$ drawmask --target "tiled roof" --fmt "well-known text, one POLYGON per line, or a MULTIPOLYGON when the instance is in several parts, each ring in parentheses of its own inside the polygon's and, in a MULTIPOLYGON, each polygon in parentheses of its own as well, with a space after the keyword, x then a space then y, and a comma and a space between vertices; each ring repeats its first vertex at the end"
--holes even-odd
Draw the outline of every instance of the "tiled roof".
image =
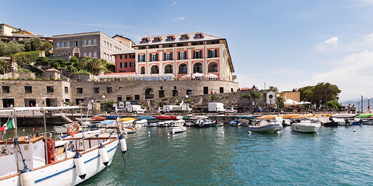
POLYGON ((139 46, 157 44, 157 45, 162 44, 166 44, 183 42, 198 41, 203 41, 221 39, 225 39, 223 38, 217 37, 212 35, 208 35, 201 32, 194 32, 190 33, 172 34, 163 35, 151 36, 146 36, 142 38, 148 38, 149 40, 149 42, 142 42, 142 40, 137 43, 136 45, 139 46), (174 36, 175 40, 167 40, 168 36, 174 36), (188 35, 189 38, 187 39, 182 39, 180 38, 184 35, 188 35), (202 36, 201 38, 196 38, 195 36, 199 34, 203 35, 202 36), (154 41, 154 38, 161 38, 161 40, 159 41, 154 41))
POLYGON ((107 75, 132 75, 136 73, 134 72, 123 72, 121 73, 105 73, 104 76, 107 75))

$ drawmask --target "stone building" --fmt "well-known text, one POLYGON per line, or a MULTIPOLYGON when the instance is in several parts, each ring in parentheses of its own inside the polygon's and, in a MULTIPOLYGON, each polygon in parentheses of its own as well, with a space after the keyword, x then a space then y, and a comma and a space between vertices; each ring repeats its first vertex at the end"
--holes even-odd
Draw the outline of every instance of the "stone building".
POLYGON ((132 50, 131 44, 126 43, 113 38, 101 32, 88 32, 86 33, 69 34, 61 35, 53 35, 53 49, 54 47, 53 56, 55 58, 59 58, 67 60, 72 56, 81 57, 94 57, 100 59, 104 59, 111 63, 115 63, 115 59, 111 55, 123 50, 132 50))

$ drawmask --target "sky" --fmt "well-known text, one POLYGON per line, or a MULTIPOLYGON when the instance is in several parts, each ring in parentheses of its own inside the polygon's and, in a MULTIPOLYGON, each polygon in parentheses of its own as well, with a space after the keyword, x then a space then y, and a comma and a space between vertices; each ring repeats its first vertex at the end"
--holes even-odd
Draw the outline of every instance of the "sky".
POLYGON ((137 43, 145 34, 149 36, 193 32, 201 32, 227 39, 228 44, 238 82, 240 87, 250 87, 254 85, 261 89, 271 86, 277 87, 281 91, 290 91, 294 88, 298 88, 315 85, 322 82, 328 82, 338 86, 341 91, 339 101, 356 100, 363 94, 364 98, 373 97, 373 0, 271 0, 193 0, 183 1, 179 0, 147 1, 136 0, 78 1, 73 0, 53 1, 20 1, 16 0, 8 1, 0 0, 2 7, 0 14, 0 22, 21 28, 37 34, 48 36, 86 32, 100 31, 110 36, 118 34, 129 38, 137 43))

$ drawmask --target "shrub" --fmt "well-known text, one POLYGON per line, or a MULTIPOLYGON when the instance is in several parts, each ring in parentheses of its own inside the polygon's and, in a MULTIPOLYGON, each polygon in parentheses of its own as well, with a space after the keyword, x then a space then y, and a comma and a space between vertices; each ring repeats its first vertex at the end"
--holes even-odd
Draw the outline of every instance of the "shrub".
POLYGON ((31 65, 30 68, 31 71, 37 75, 41 75, 44 71, 45 70, 40 69, 33 65, 31 65))
POLYGON ((34 78, 30 77, 28 78, 26 79, 28 80, 34 80, 34 78))
POLYGON ((133 87, 133 84, 132 83, 128 86, 133 87))
POLYGON ((212 95, 211 98, 213 100, 218 100, 218 97, 214 95, 212 95))
POLYGON ((56 79, 57 81, 61 81, 61 79, 59 78, 56 79))
POLYGON ((250 94, 242 94, 240 97, 240 98, 245 99, 250 99, 250 94))
POLYGON ((29 64, 31 62, 32 62, 36 61, 39 57, 39 51, 33 51, 29 52, 21 52, 14 54, 11 56, 12 60, 12 61, 16 61, 18 65, 29 64))
POLYGON ((91 73, 85 70, 80 70, 78 71, 72 74, 75 74, 73 75, 85 74, 89 74, 91 73))
POLYGON ((91 79, 89 80, 93 82, 97 80, 95 78, 91 78, 91 79))
POLYGON ((230 97, 229 96, 225 96, 225 99, 229 99, 230 97))
POLYGON ((251 95, 253 98, 260 98, 261 94, 256 92, 252 92, 251 95))
POLYGON ((167 97, 165 97, 161 99, 163 100, 161 101, 166 101, 170 98, 167 97))
POLYGON ((55 80, 55 78, 54 77, 50 77, 50 80, 55 80))
POLYGON ((19 77, 16 78, 17 80, 21 80, 21 78, 19 77))

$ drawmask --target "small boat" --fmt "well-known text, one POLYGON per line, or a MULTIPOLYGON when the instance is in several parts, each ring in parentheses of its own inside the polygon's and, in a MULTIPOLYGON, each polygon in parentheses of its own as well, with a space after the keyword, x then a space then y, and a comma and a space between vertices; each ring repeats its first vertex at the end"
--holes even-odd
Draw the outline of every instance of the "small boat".
POLYGON ((170 124, 174 121, 170 120, 166 120, 168 121, 159 121, 157 126, 160 127, 168 127, 172 125, 170 124))
POLYGON ((137 129, 138 128, 131 126, 133 127, 123 127, 123 133, 128 134, 136 133, 137 129))
POLYGON ((177 120, 175 119, 179 119, 178 116, 170 116, 170 119, 177 120))
POLYGON ((174 127, 170 127, 169 132, 172 133, 172 134, 185 132, 187 128, 182 126, 172 126, 174 127))
POLYGON ((179 119, 180 120, 172 121, 170 124, 170 126, 184 126, 185 122, 185 120, 179 119))
POLYGON ((373 125, 373 119, 363 119, 362 122, 363 125, 373 125))
POLYGON ((265 115, 267 116, 262 116, 257 118, 257 119, 261 119, 268 120, 274 119, 279 116, 275 115, 265 115))
POLYGON ((371 118, 373 115, 373 114, 361 114, 357 116, 355 117, 357 118, 371 118))
POLYGON ((148 127, 157 127, 158 125, 158 123, 156 122, 150 122, 152 123, 148 123, 147 126, 148 127))
POLYGON ((192 127, 196 126, 194 125, 196 124, 192 121, 187 121, 186 123, 185 121, 185 126, 192 127))
POLYGON ((204 128, 211 127, 212 123, 210 119, 208 118, 204 119, 198 119, 195 123, 195 127, 202 128, 204 128))
POLYGON ((303 119, 299 122, 293 123, 291 127, 292 131, 300 132, 305 133, 317 133, 321 126, 320 120, 319 122, 317 119, 313 119, 307 118, 308 119, 303 119))
POLYGON ((299 114, 289 114, 285 115, 281 115, 282 118, 285 119, 290 119, 294 117, 301 115, 299 114))
POLYGON ((225 124, 223 122, 219 121, 214 121, 212 124, 213 127, 221 127, 225 124))
POLYGON ((281 131, 283 128, 282 123, 282 119, 283 118, 279 117, 274 118, 277 120, 273 121, 269 121, 269 122, 266 120, 261 120, 259 123, 259 125, 252 126, 248 126, 249 131, 255 132, 259 132, 276 133, 277 131, 281 131))
POLYGON ((184 120, 188 120, 190 118, 187 116, 183 116, 182 119, 184 120))
POLYGON ((172 118, 169 116, 163 115, 154 116, 158 119, 161 120, 169 120, 172 118))
POLYGON ((362 123, 362 119, 354 118, 356 119, 350 120, 350 123, 353 125, 361 125, 362 123))
POLYGON ((122 116, 114 115, 108 115, 110 116, 106 116, 105 115, 106 119, 113 120, 119 118, 123 117, 122 116))
POLYGON ((120 121, 125 121, 123 122, 128 121, 133 121, 138 119, 134 118, 121 118, 120 121))
POLYGON ((282 125, 285 126, 291 126, 292 120, 288 119, 283 119, 282 125))
POLYGON ((190 117, 189 119, 194 120, 202 119, 206 119, 209 117, 205 116, 192 116, 194 117, 190 117))
POLYGON ((236 119, 244 119, 248 120, 251 119, 255 119, 255 117, 253 116, 237 116, 236 119))
POLYGON ((135 117, 140 120, 146 119, 144 120, 152 120, 156 118, 152 116, 137 116, 139 117, 135 117))
POLYGON ((329 117, 336 118, 353 118, 357 115, 355 114, 334 114, 329 117))
POLYGON ((96 117, 92 117, 90 118, 97 121, 101 121, 106 120, 106 117, 94 116, 96 117))
POLYGON ((134 122, 134 126, 138 128, 140 128, 146 126, 148 123, 149 122, 145 119, 141 119, 143 120, 138 120, 134 122))
POLYGON ((236 126, 241 126, 242 124, 242 122, 238 120, 233 120, 229 122, 229 125, 236 126))

